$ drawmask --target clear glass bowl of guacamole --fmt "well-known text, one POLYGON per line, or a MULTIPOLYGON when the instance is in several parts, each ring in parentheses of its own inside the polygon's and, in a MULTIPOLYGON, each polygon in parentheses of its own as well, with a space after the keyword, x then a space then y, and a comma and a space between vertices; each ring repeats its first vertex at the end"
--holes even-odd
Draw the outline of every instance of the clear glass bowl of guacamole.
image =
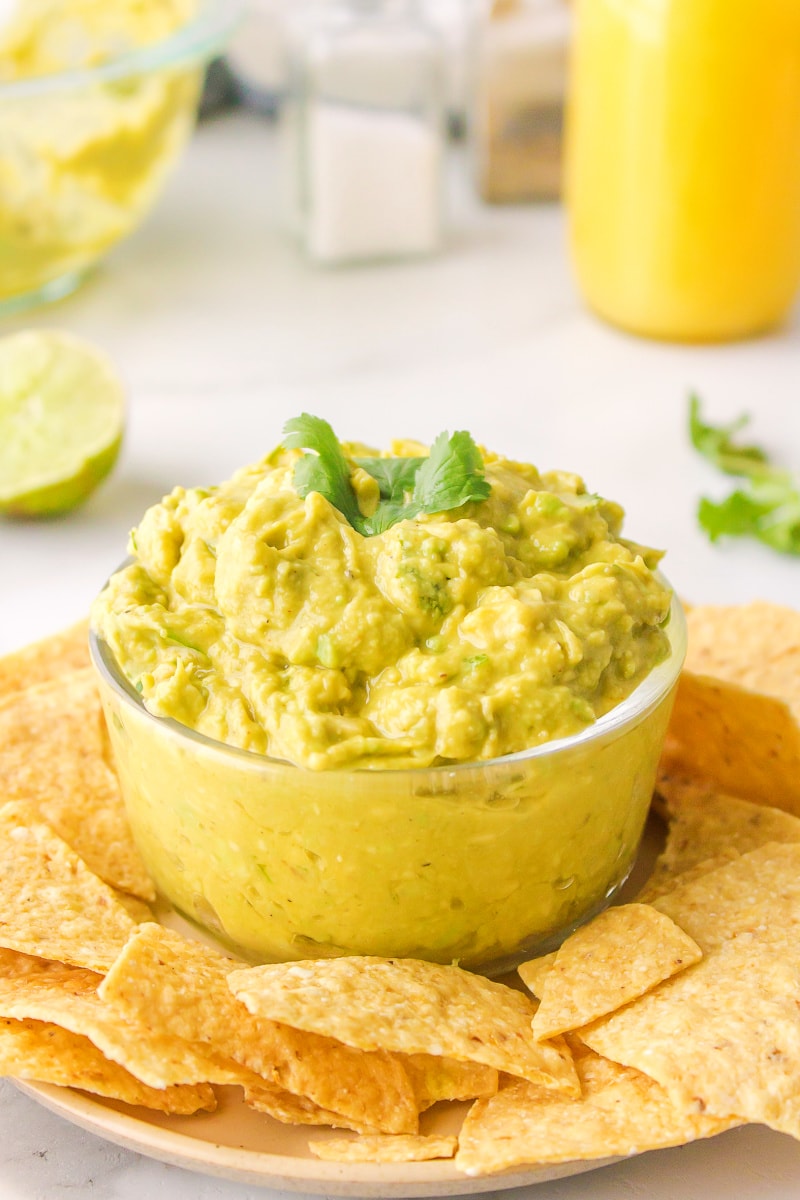
POLYGON ((115 757, 134 835, 159 891, 180 912, 252 962, 354 954, 419 957, 496 974, 535 953, 546 952, 612 900, 632 870, 648 812, 657 765, 686 648, 686 621, 674 597, 667 627, 670 651, 627 698, 581 732, 492 760, 393 770, 310 770, 217 742, 171 719, 151 715, 105 643, 92 634, 92 650, 115 757))
POLYGON ((124 0, 111 4, 96 0, 22 0, 0 28, 0 242, 3 248, 0 275, 0 314, 66 296, 107 251, 141 225, 193 128, 205 63, 220 50, 235 22, 236 8, 225 0, 124 0))

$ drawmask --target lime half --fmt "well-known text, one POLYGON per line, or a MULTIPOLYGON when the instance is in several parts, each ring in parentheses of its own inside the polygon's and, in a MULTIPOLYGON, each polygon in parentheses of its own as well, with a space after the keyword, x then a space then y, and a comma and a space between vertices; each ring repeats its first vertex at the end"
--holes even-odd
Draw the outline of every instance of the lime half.
POLYGON ((25 517, 47 517, 67 512, 83 502, 112 469, 120 449, 124 423, 124 391, 112 364, 91 345, 59 331, 26 331, 0 339, 0 513, 25 517))

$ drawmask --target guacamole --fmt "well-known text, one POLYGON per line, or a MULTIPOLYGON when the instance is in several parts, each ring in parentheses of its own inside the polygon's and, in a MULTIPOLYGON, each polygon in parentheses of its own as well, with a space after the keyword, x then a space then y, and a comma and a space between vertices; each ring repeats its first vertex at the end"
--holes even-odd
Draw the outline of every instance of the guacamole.
POLYGON ((58 72, 93 67, 123 53, 152 44, 167 36, 191 19, 197 9, 197 0, 48 0, 16 0, 8 18, 0 24, 0 82, 41 77, 58 72))
POLYGON ((4 248, 0 300, 29 293, 60 277, 81 271, 139 224, 191 129, 200 85, 200 70, 193 65, 100 81, 85 80, 77 86, 26 88, 26 83, 55 73, 93 68, 118 55, 147 46, 177 30, 191 18, 196 0, 53 0, 20 0, 7 23, 0 28, 0 83, 5 89, 0 106, 0 244, 4 248))
MULTIPOLYGON (((489 498, 440 513, 425 513, 365 537, 318 491, 301 498, 294 480, 299 451, 280 449, 216 488, 178 488, 146 513, 130 540, 131 563, 115 574, 93 608, 93 625, 150 712, 177 721, 219 742, 317 771, 335 768, 405 768, 493 759, 579 732, 630 694, 670 649, 664 626, 672 597, 655 573, 656 553, 620 538, 623 513, 619 505, 588 492, 580 478, 482 453, 489 498)), ((346 445, 350 480, 361 510, 368 515, 378 501, 377 483, 354 459, 372 451, 346 445)), ((389 453, 392 460, 426 453, 415 443, 397 443, 389 453)))

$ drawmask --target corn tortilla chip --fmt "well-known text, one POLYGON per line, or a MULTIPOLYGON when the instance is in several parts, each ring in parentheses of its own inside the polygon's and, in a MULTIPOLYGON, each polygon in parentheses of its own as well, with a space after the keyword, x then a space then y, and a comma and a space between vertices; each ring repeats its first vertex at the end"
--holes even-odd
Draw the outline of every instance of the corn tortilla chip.
POLYGON ((707 779, 729 793, 800 815, 800 729, 797 718, 784 700, 750 691, 734 683, 692 673, 684 669, 680 678, 662 758, 663 767, 668 772, 707 779))
POLYGON ((309 1150, 319 1159, 342 1162, 387 1162, 391 1163, 453 1158, 458 1140, 453 1136, 415 1135, 379 1135, 350 1139, 332 1139, 325 1141, 309 1141, 309 1150))
POLYGON ((325 1032, 347 1044, 365 1050, 385 1049, 408 1054, 426 1053, 478 1062, 568 1093, 576 1092, 578 1087, 570 1053, 563 1043, 539 1044, 534 1040, 531 1028, 534 1007, 528 998, 512 989, 457 968, 417 960, 354 956, 347 958, 268 965, 232 972, 228 985, 253 1013, 313 1032, 325 1032))
POLYGON ((154 917, 151 907, 143 901, 128 893, 112 888, 113 893, 117 901, 127 913, 131 920, 136 924, 153 921, 154 917))
POLYGON ((518 972, 525 985, 534 996, 541 1000, 546 980, 556 960, 557 952, 555 951, 524 963, 519 966, 518 972))
POLYGON ((283 1123, 290 1124, 316 1125, 350 1129, 360 1133, 375 1133, 374 1127, 359 1122, 353 1119, 320 1107, 306 1097, 295 1095, 254 1075, 252 1082, 245 1084, 244 1091, 244 1098, 247 1105, 257 1111, 262 1112, 283 1123))
POLYGON ((39 813, 103 881, 146 900, 155 900, 155 891, 133 842, 115 774, 109 765, 107 735, 92 669, 66 675, 0 701, 0 798, 28 803, 33 811, 39 813))
POLYGON ((209 1046, 294 1095, 306 1096, 322 1110, 332 1111, 362 1127, 391 1132, 416 1132, 418 1114, 411 1083, 402 1065, 386 1053, 365 1054, 328 1037, 305 1033, 251 1015, 227 987, 227 977, 237 964, 218 952, 152 923, 139 926, 100 989, 101 995, 124 1014, 165 1036, 171 1033, 192 1043, 209 1046))
POLYGON ((741 855, 732 848, 710 858, 702 861, 678 873, 674 873, 666 866, 660 867, 658 863, 653 874, 637 898, 640 902, 652 904, 659 898, 675 890, 676 886, 682 886, 702 877, 734 860, 741 855))
POLYGON ((469 1175, 478 1176, 522 1164, 555 1163, 626 1156, 661 1147, 673 1146, 717 1134, 737 1122, 720 1120, 676 1106, 660 1086, 645 1075, 590 1053, 575 1059, 583 1096, 571 1100, 521 1080, 510 1081, 495 1097, 475 1103, 465 1119, 459 1138, 456 1166, 469 1175))
POLYGON ((0 699, 11 694, 89 666, 88 636, 89 632, 88 620, 82 620, 69 628, 0 658, 0 699))
POLYGON ((688 638, 687 669, 695 674, 712 676, 723 681, 784 701, 793 713, 796 721, 800 723, 800 612, 771 602, 757 601, 749 604, 730 606, 697 606, 687 614, 688 638))
POLYGON ((191 1114, 200 1110, 213 1111, 216 1106, 214 1090, 207 1084, 174 1086, 162 1089, 151 1088, 142 1083, 122 1067, 105 1058, 87 1037, 74 1034, 56 1025, 38 1021, 1 1018, 0 1023, 0 1075, 78 1088, 95 1094, 166 1113, 181 1115, 191 1114))
POLYGON ((241 1083, 249 1080, 250 1075, 211 1052, 202 1052, 177 1038, 153 1035, 149 1030, 125 1018, 99 998, 96 990, 103 977, 90 971, 51 962, 39 964, 32 958, 6 951, 0 960, 0 1017, 52 1023, 74 1034, 86 1037, 109 1059, 125 1068, 138 1079, 154 1088, 164 1088, 174 1084, 191 1084, 208 1082, 241 1083))
POLYGON ((133 920, 118 902, 111 888, 96 877, 73 851, 23 804, 9 803, 0 807, 0 945, 24 953, 52 959, 100 972, 112 964, 135 926, 133 920))
POLYGON ((772 841, 785 843, 800 842, 800 819, 777 809, 756 804, 722 793, 710 784, 681 778, 661 772, 658 785, 669 823, 666 845, 655 865, 651 876, 638 898, 647 902, 674 889, 676 882, 688 883, 688 872, 695 878, 753 849, 772 841))
MULTIPOLYGON (((533 1018, 533 1032, 538 1039, 546 1039, 590 1023, 649 991, 663 980, 683 970, 702 957, 702 950, 667 915, 647 905, 633 903, 610 908, 567 938, 557 953, 552 969, 545 979, 540 1004, 533 1018)), ((524 970, 522 966, 519 972, 524 981, 524 970)))
POLYGON ((580 1031, 581 1038, 599 1054, 647 1073, 668 1091, 672 1100, 689 1111, 760 1122, 800 1138, 800 901, 800 845, 769 843, 654 901, 654 906, 665 912, 699 943, 704 955, 700 962, 613 1014, 580 1031))
POLYGON ((426 1054, 398 1055, 409 1076, 414 1092, 417 1107, 421 1113, 439 1101, 465 1100, 491 1096, 497 1092, 499 1085, 499 1074, 497 1069, 479 1063, 463 1062, 448 1058, 426 1054))

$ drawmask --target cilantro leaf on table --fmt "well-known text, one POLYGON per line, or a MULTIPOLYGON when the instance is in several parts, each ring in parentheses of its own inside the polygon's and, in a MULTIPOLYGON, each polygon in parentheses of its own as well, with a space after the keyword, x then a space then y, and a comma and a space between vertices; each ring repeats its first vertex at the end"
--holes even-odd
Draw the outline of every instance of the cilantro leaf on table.
POLYGON ((726 474, 737 475, 752 475, 773 470, 768 464, 767 454, 761 447, 754 445, 741 445, 734 442, 735 435, 749 423, 750 417, 743 415, 727 425, 715 426, 705 423, 702 418, 699 397, 693 394, 690 399, 689 427, 692 444, 701 454, 726 474))
POLYGON ((388 458, 358 457, 353 461, 378 482, 380 499, 375 512, 368 517, 361 513, 351 480, 348 462, 331 426, 321 418, 303 414, 285 424, 283 444, 284 448, 307 450, 295 466, 293 481, 298 494, 304 498, 314 490, 322 495, 345 516, 351 526, 366 537, 381 533, 399 521, 413 518, 423 513, 430 514, 452 510, 468 502, 479 502, 489 497, 491 487, 485 477, 481 454, 468 432, 458 431, 451 436, 444 432, 435 439, 429 457, 388 458))
POLYGON ((745 415, 730 424, 716 427, 703 422, 698 397, 690 398, 689 429, 692 444, 698 451, 724 473, 745 478, 748 483, 718 503, 705 497, 700 501, 697 514, 700 526, 713 542, 724 536, 756 538, 782 553, 800 555, 800 481, 787 470, 774 465, 760 446, 737 444, 735 435, 747 425, 749 418, 745 415))

